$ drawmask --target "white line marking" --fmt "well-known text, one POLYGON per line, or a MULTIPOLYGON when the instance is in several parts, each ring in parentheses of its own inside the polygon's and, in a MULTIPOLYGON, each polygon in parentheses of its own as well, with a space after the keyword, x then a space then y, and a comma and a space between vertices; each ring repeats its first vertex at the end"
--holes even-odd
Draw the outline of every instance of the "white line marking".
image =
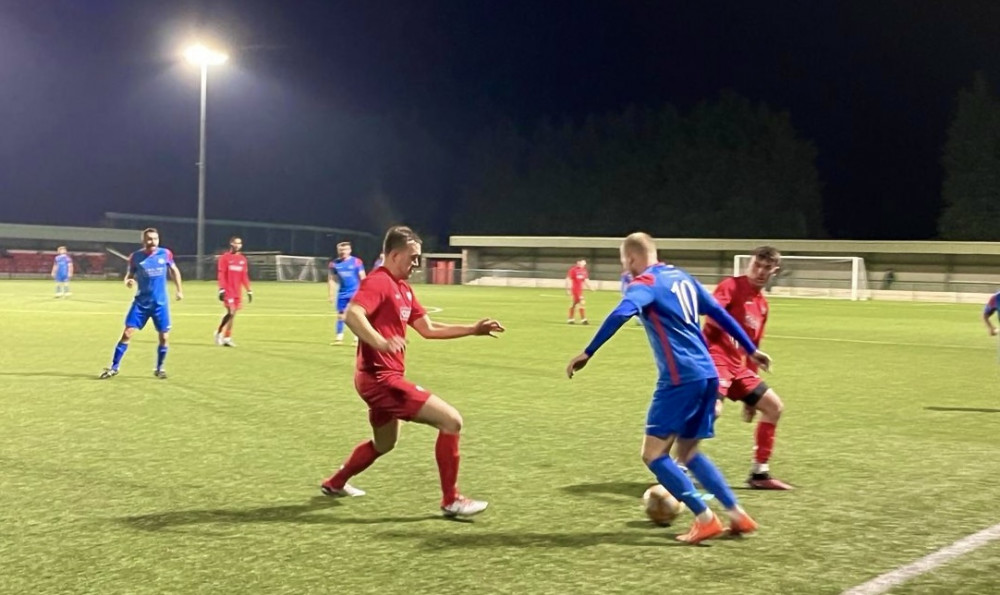
POLYGON ((1000 523, 974 534, 968 536, 911 563, 879 576, 862 584, 845 591, 841 595, 875 595, 883 593, 917 576, 925 574, 942 565, 1000 538, 1000 523))

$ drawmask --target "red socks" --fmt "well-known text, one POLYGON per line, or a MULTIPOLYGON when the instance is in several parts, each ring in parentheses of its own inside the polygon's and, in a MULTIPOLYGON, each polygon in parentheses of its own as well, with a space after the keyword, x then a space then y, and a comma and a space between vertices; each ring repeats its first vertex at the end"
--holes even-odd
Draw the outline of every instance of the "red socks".
POLYGON ((365 470, 382 454, 376 450, 372 441, 368 440, 358 445, 353 451, 341 469, 325 483, 332 489, 342 489, 349 479, 365 470))
POLYGON ((764 464, 768 462, 773 450, 776 428, 775 424, 761 421, 756 427, 754 457, 755 462, 759 464, 764 464))
POLYGON ((458 495, 457 480, 460 459, 459 452, 459 434, 449 434, 440 432, 435 445, 435 455, 439 472, 442 491, 442 507, 454 502, 458 495))

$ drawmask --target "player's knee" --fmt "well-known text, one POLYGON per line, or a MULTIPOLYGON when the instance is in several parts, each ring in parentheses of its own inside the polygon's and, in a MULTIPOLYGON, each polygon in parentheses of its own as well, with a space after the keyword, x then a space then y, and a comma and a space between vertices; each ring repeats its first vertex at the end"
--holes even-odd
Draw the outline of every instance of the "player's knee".
POLYGON ((784 407, 783 402, 777 394, 773 390, 769 390, 760 404, 765 406, 760 408, 762 412, 775 420, 775 421, 780 418, 784 407))
POLYGON ((459 434, 463 427, 463 420, 461 416, 458 412, 453 410, 442 422, 438 429, 443 432, 453 434, 459 434))
POLYGON ((372 441, 376 451, 383 455, 388 453, 394 449, 398 440, 398 436, 393 436, 386 438, 376 438, 372 441))
POLYGON ((159 338, 159 344, 162 346, 167 346, 169 341, 169 333, 160 333, 159 338))

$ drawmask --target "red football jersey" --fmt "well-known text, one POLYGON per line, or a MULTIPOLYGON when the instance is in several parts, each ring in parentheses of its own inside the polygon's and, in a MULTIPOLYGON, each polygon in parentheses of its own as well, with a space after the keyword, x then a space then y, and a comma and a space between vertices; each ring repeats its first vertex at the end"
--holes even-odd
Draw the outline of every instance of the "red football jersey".
MULTIPOLYGON (((715 289, 714 296, 721 306, 727 310, 742 327, 755 344, 759 346, 763 338, 769 310, 766 298, 760 291, 751 285, 746 276, 725 278, 715 289)), ((709 320, 705 323, 704 334, 708 343, 710 353, 717 366, 726 366, 732 368, 747 367, 756 372, 756 364, 750 360, 746 360, 745 355, 736 342, 716 324, 709 320)))
MULTIPOLYGON (((376 331, 386 338, 406 336, 406 327, 426 315, 426 311, 420 304, 413 293, 411 288, 405 281, 394 278, 385 267, 380 267, 367 276, 361 283, 350 303, 360 305, 366 312, 366 317, 376 331)), ((371 373, 390 371, 404 373, 404 352, 390 353, 380 352, 363 342, 359 346, 356 365, 358 371, 371 373)))
POLYGON ((234 294, 239 295, 242 288, 250 289, 249 272, 247 258, 242 254, 238 253, 226 252, 219 257, 217 268, 218 284, 219 288, 225 290, 227 294, 234 294))
POLYGON ((589 278, 589 274, 586 268, 575 265, 569 269, 567 276, 570 280, 572 289, 574 293, 578 293, 582 292, 584 284, 589 278))

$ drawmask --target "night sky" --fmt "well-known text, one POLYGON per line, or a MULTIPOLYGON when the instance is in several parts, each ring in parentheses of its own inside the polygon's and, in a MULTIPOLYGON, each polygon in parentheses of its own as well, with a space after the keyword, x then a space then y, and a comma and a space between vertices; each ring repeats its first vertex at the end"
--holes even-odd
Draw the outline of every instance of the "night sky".
MULTIPOLYGON (((839 239, 920 239, 933 237, 941 202, 941 152, 956 94, 981 69, 994 84, 1000 81, 1000 1, 853 0, 776 2, 718 1, 363 1, 258 1, 0 0, 0 222, 96 225, 105 210, 193 217, 196 211, 198 72, 178 58, 185 43, 200 38, 230 51, 231 63, 210 72, 207 216, 367 228, 374 224, 356 205, 371 193, 372 174, 349 163, 363 152, 357 131, 388 117, 419 119, 440 145, 458 153, 474 134, 505 115, 530 128, 543 116, 578 118, 634 105, 657 107, 669 102, 683 111, 728 89, 790 113, 798 132, 818 147, 827 232, 839 239)), ((400 215, 421 209, 403 196, 392 197, 400 215)), ((443 220, 436 233, 452 232, 443 220)))

